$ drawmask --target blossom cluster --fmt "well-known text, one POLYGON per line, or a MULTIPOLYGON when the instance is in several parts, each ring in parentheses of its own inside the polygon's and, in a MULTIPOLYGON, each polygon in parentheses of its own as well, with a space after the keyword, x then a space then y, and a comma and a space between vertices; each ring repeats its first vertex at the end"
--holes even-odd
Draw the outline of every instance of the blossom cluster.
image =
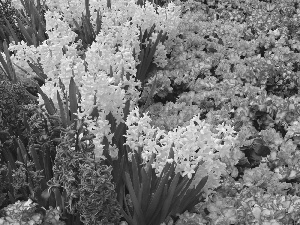
MULTIPOLYGON (((71 20, 78 19, 82 12, 77 9, 85 9, 80 5, 82 1, 51 1, 49 5, 50 9, 45 14, 47 34, 49 38, 37 47, 27 46, 25 42, 11 44, 9 49, 15 53, 11 58, 14 64, 26 71, 30 76, 34 73, 27 63, 29 58, 32 63, 38 63, 42 65, 43 72, 47 75, 47 83, 41 87, 42 91, 50 97, 57 107, 57 93, 68 98, 68 93, 62 91, 59 85, 59 78, 65 88, 69 86, 70 78, 73 77, 81 95, 81 111, 77 114, 81 118, 89 113, 96 106, 101 115, 102 123, 106 124, 105 116, 112 112, 118 123, 123 122, 123 109, 126 101, 131 100, 131 110, 135 106, 138 99, 140 82, 136 78, 136 67, 140 62, 132 54, 134 48, 137 57, 141 51, 139 40, 140 28, 142 33, 154 24, 156 25, 152 38, 152 43, 156 40, 158 32, 162 30, 168 33, 168 41, 164 44, 169 45, 176 34, 177 27, 180 22, 179 16, 180 12, 178 7, 171 3, 165 8, 157 7, 157 13, 152 4, 147 2, 144 8, 139 6, 133 1, 116 1, 111 8, 107 8, 107 1, 91 1, 90 5, 92 13, 98 7, 102 15, 102 25, 101 30, 92 44, 86 51, 83 60, 76 47, 81 43, 74 43, 77 35, 70 26, 71 20), (111 69, 113 74, 109 76, 111 69), (162 19, 167 16, 168 20, 162 19)), ((168 47, 158 44, 154 59, 155 63, 163 68, 166 64, 166 55, 168 47)), ((100 144, 104 133, 108 136, 109 130, 100 131, 105 127, 99 127, 99 123, 90 120, 91 125, 98 128, 94 132, 100 144)), ((39 100, 40 104, 45 103, 40 95, 39 100)))
POLYGON ((210 177, 206 185, 207 194, 210 187, 212 189, 218 186, 221 175, 225 174, 227 164, 221 161, 229 161, 229 165, 234 166, 242 155, 239 151, 234 153, 235 137, 235 132, 230 126, 224 125, 220 125, 216 127, 212 127, 204 121, 200 121, 199 116, 194 116, 186 126, 179 127, 167 132, 159 128, 155 128, 150 125, 151 120, 147 113, 141 117, 138 107, 129 113, 126 123, 128 127, 126 138, 126 143, 133 151, 137 151, 139 147, 143 149, 141 155, 144 163, 148 162, 154 153, 156 158, 152 165, 156 170, 158 176, 167 162, 176 162, 176 172, 180 172, 182 176, 191 177, 200 161, 204 160, 204 164, 199 167, 195 180, 193 184, 197 185, 200 180, 209 173, 210 177), (172 147, 174 151, 174 159, 169 159, 169 152, 172 147))

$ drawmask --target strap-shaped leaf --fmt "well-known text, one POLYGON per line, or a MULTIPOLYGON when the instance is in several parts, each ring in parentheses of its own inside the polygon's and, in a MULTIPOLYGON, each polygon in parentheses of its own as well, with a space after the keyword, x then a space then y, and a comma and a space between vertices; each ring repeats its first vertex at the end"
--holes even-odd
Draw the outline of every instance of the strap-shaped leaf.
POLYGON ((16 81, 17 83, 17 79, 14 68, 13 67, 12 62, 10 58, 10 55, 8 50, 8 46, 5 40, 3 43, 4 51, 6 58, 6 64, 9 72, 8 74, 10 78, 11 81, 15 83, 16 81))
MULTIPOLYGON (((139 191, 140 193, 140 183, 139 174, 139 170, 136 160, 136 158, 135 153, 132 158, 132 175, 133 185, 136 196, 139 196, 140 195, 139 191)), ((139 202, 141 202, 141 199, 138 199, 139 202)))
POLYGON ((143 84, 145 83, 146 79, 146 74, 145 74, 148 69, 149 66, 152 59, 151 60, 149 56, 148 58, 148 56, 150 45, 147 45, 147 47, 144 51, 144 49, 142 49, 140 57, 141 64, 140 65, 139 79, 142 83, 143 84))
POLYGON ((109 8, 110 10, 111 6, 111 0, 107 0, 107 8, 109 8))
POLYGON ((167 197, 164 203, 162 210, 161 217, 161 221, 163 221, 168 217, 170 212, 169 209, 170 209, 173 198, 175 191, 177 185, 179 180, 180 174, 181 173, 177 173, 173 178, 169 188, 168 191, 167 197))
POLYGON ((111 64, 110 67, 110 73, 108 74, 112 79, 113 75, 113 72, 111 64))
POLYGON ((73 114, 76 113, 77 113, 78 106, 77 104, 76 89, 76 85, 73 77, 72 76, 70 81, 69 88, 69 95, 70 103, 71 119, 71 123, 73 123, 76 117, 77 116, 73 114))
POLYGON ((138 200, 137 196, 135 194, 130 177, 131 176, 127 173, 129 172, 125 172, 125 179, 128 190, 133 204, 134 210, 138 219, 140 225, 146 225, 146 223, 144 219, 144 215, 141 209, 141 204, 138 200))
POLYGON ((143 49, 141 49, 139 57, 140 63, 138 66, 137 71, 138 69, 136 76, 137 79, 141 81, 142 85, 144 82, 144 80, 142 76, 142 70, 144 55, 145 50, 143 49))
POLYGON ((7 150, 8 149, 2 148, 4 149, 1 149, 3 154, 6 161, 6 162, 10 162, 10 163, 12 170, 16 170, 17 168, 15 162, 15 160, 12 154, 12 152, 7 150))
POLYGON ((13 64, 13 65, 20 69, 24 74, 30 75, 25 69, 18 65, 14 63, 13 64))
POLYGON ((190 178, 189 180, 186 175, 185 177, 188 179, 186 183, 185 186, 180 189, 176 189, 175 194, 175 196, 183 196, 183 195, 189 187, 193 180, 196 174, 199 167, 203 162, 204 161, 200 162, 199 162, 195 169, 194 168, 195 173, 193 173, 191 180, 190 178))
POLYGON ((29 145, 29 151, 33 160, 34 164, 35 164, 35 168, 38 170, 42 170, 42 168, 40 164, 39 157, 37 153, 35 148, 33 148, 35 147, 31 145, 30 147, 29 145))
POLYGON ((66 128, 67 128, 67 120, 65 112, 64 107, 62 100, 58 91, 57 90, 57 95, 58 105, 60 110, 60 114, 62 122, 63 127, 66 128))
POLYGON ((16 140, 18 144, 20 151, 21 155, 22 153, 22 158, 24 162, 25 165, 27 165, 28 161, 28 156, 27 151, 23 143, 20 139, 21 138, 17 138, 16 140))
POLYGON ((9 22, 6 18, 4 18, 7 26, 10 32, 10 33, 12 36, 15 42, 18 43, 19 41, 19 40, 14 30, 9 22))
POLYGON ((161 196, 166 183, 167 183, 169 176, 169 170, 162 178, 158 185, 158 186, 154 192, 153 197, 151 199, 150 204, 147 210, 146 221, 147 221, 154 215, 155 211, 157 208, 160 201, 161 196))
MULTIPOLYGON (((159 204, 156 209, 154 215, 151 217, 149 222, 147 221, 149 225, 154 225, 163 223, 165 221, 161 221, 161 215, 163 204, 159 204)), ((165 202, 166 198, 167 198, 168 186, 169 185, 165 184, 162 195, 161 196, 160 202, 161 200, 161 202, 165 202)))
POLYGON ((30 12, 30 2, 29 1, 21 0, 21 2, 24 8, 29 15, 30 12))
POLYGON ((93 40, 93 31, 90 26, 90 22, 88 18, 88 17, 83 15, 82 20, 83 24, 84 32, 86 36, 86 43, 88 44, 92 44, 93 40))
POLYGON ((24 111, 23 116, 23 117, 22 121, 25 127, 28 134, 30 134, 31 130, 31 129, 27 121, 29 120, 28 117, 24 111))
POLYGON ((47 80, 47 75, 46 75, 35 65, 30 62, 28 62, 29 65, 38 76, 44 84, 45 82, 46 78, 47 80))
MULTIPOLYGON (((0 25, 0 36, 1 40, 3 40, 7 39, 7 37, 4 30, 5 28, 7 29, 9 29, 4 26, 5 25, 0 25)), ((1 46, 2 44, 2 42, 0 42, 1 46)))
MULTIPOLYGON (((116 129, 114 133, 114 137, 117 142, 119 142, 124 138, 123 136, 126 132, 126 124, 124 123, 120 123, 116 129)), ((124 121, 126 120, 128 113, 129 115, 130 102, 128 99, 125 104, 125 106, 123 110, 124 114, 124 121)))
POLYGON ((130 225, 139 225, 124 211, 121 207, 120 210, 122 214, 126 220, 129 224, 130 225))
POLYGON ((155 90, 156 90, 157 77, 157 73, 155 76, 155 79, 153 83, 149 94, 146 101, 143 112, 145 112, 146 109, 150 106, 152 98, 153 98, 155 90))
POLYGON ((66 100, 65 109, 67 120, 67 126, 70 126, 71 124, 70 114, 69 107, 69 102, 70 101, 66 100))
POLYGON ((0 54, 0 61, 5 73, 5 74, 9 80, 13 79, 11 78, 9 69, 7 64, 6 63, 6 62, 2 56, 2 54, 0 54))
POLYGON ((34 44, 33 43, 33 42, 31 37, 27 31, 23 24, 19 18, 17 18, 18 27, 19 27, 22 33, 25 38, 27 43, 29 46, 34 44))
POLYGON ((55 113, 55 109, 52 105, 49 98, 48 97, 41 89, 39 86, 40 85, 35 86, 37 87, 39 94, 41 94, 42 97, 45 103, 45 106, 47 111, 50 115, 54 115, 55 113))
POLYGON ((96 25, 96 34, 97 36, 100 32, 102 25, 102 14, 100 17, 100 11, 98 8, 97 12, 96 25))
POLYGON ((89 19, 91 15, 90 16, 89 2, 89 1, 90 0, 85 0, 85 3, 86 15, 89 19))
MULTIPOLYGON (((177 196, 174 201, 173 204, 174 206, 172 212, 173 215, 177 215, 175 214, 179 212, 178 211, 182 208, 182 206, 181 202, 183 201, 187 201, 186 197, 190 191, 188 191, 189 188, 192 182, 199 167, 203 162, 199 162, 197 166, 193 175, 191 179, 188 179, 188 181, 184 187, 183 186, 181 190, 176 190, 175 192, 175 196, 177 196)), ((203 182, 198 184, 197 188, 202 189, 201 185, 202 185, 204 181, 205 181, 204 186, 206 182, 206 180, 203 181, 203 182)), ((199 191, 200 193, 200 190, 199 191)))
POLYGON ((38 32, 38 36, 42 38, 38 41, 42 42, 47 39, 46 34, 46 29, 40 22, 38 32))
POLYGON ((58 188, 57 187, 53 187, 52 190, 52 191, 54 194, 55 195, 56 207, 58 207, 63 210, 65 208, 64 206, 64 202, 61 194, 58 188))
POLYGON ((148 177, 148 176, 144 168, 141 168, 142 185, 143 185, 141 189, 142 195, 141 209, 145 214, 149 203, 149 202, 151 195, 150 191, 151 187, 151 180, 152 176, 148 177))
POLYGON ((23 160, 22 154, 20 148, 17 148, 17 161, 18 161, 25 165, 24 158, 23 160))
POLYGON ((23 9, 17 11, 16 12, 18 16, 19 19, 20 17, 21 21, 25 21, 25 24, 30 24, 30 20, 29 20, 27 15, 30 15, 27 13, 25 13, 23 9))
POLYGON ((154 189, 151 190, 154 191, 158 186, 164 178, 166 174, 168 174, 170 171, 171 165, 170 163, 166 163, 161 173, 160 174, 159 178, 157 179, 156 180, 156 181, 153 187, 154 189))
POLYGON ((33 32, 32 37, 32 39, 34 47, 38 47, 38 41, 36 36, 33 32))
POLYGON ((183 197, 182 203, 178 212, 179 214, 182 213, 195 205, 195 203, 198 204, 199 198, 201 195, 201 191, 202 189, 205 185, 208 179, 208 176, 204 176, 206 177, 202 178, 198 185, 195 187, 197 188, 189 189, 189 191, 184 198, 183 197))
POLYGON ((45 175, 46 180, 50 180, 52 177, 52 164, 51 160, 50 151, 49 147, 47 146, 43 152, 44 152, 43 159, 45 175))

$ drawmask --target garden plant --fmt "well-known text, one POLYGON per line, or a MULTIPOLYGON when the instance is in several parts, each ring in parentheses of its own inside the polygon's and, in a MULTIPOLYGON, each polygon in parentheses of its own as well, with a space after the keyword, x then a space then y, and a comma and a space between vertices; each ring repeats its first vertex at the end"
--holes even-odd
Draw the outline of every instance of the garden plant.
POLYGON ((300 225, 300 48, 300 0, 189 0, 185 1, 101 0, 76 0, 64 1, 42 0, 12 0, 8 4, 14 17, 0 22, 0 219, 0 225, 18 224, 155 225, 241 225, 300 225))

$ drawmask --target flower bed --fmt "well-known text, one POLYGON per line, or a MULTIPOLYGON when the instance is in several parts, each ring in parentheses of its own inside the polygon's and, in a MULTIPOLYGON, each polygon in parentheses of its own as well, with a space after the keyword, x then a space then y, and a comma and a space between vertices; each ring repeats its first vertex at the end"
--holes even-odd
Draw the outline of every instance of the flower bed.
POLYGON ((1 55, 0 60, 8 81, 1 81, 0 95, 9 96, 0 101, 2 118, 0 135, 1 155, 0 179, 3 184, 0 188, 0 205, 3 209, 0 224, 150 224, 155 225, 168 224, 264 224, 299 224, 300 220, 299 115, 299 34, 299 0, 263 2, 258 0, 246 1, 179 1, 157 5, 140 1, 73 1, 68 4, 46 0, 42 9, 41 2, 26 1, 15 8, 25 8, 29 22, 25 27, 20 20, 18 24, 23 35, 23 40, 18 40, 11 29, 6 28, 12 39, 4 41, 4 51, 1 55))

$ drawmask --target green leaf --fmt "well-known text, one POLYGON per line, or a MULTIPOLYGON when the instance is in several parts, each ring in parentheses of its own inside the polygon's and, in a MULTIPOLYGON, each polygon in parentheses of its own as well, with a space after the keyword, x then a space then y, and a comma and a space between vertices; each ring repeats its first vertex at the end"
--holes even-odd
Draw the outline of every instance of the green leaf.
MULTIPOLYGON (((153 216, 154 215, 160 201, 161 196, 166 183, 168 182, 169 174, 170 170, 168 170, 162 178, 158 185, 158 186, 154 193, 152 198, 151 199, 150 204, 147 210, 146 221, 149 221, 153 216)), ((166 164, 165 167, 167 166, 166 164)))
POLYGON ((35 148, 31 145, 30 147, 29 145, 29 151, 32 157, 33 161, 35 165, 36 170, 42 170, 42 168, 40 164, 39 157, 37 153, 35 148))
POLYGON ((201 191, 202 189, 205 185, 208 179, 208 176, 204 176, 206 177, 202 178, 198 185, 195 187, 197 188, 189 189, 190 192, 183 198, 181 206, 178 213, 183 213, 190 208, 195 206, 195 204, 198 204, 199 198, 201 195, 201 191))
POLYGON ((32 40, 34 45, 34 47, 38 47, 38 41, 36 36, 33 32, 32 36, 32 40))
POLYGON ((100 11, 98 8, 97 12, 96 25, 96 34, 97 36, 100 32, 102 24, 102 16, 100 16, 100 11))
POLYGON ((13 64, 13 65, 20 69, 24 74, 30 75, 27 71, 18 65, 14 63, 13 64))
POLYGON ((56 207, 60 207, 60 209, 64 210, 65 208, 63 199, 61 194, 58 188, 57 187, 53 187, 52 190, 55 196, 56 206, 56 207))
POLYGON ((129 224, 130 225, 138 225, 137 222, 134 221, 121 207, 120 210, 122 214, 126 220, 129 224))
POLYGON ((87 18, 90 18, 90 13, 89 4, 89 0, 85 0, 85 4, 86 14, 87 18))
POLYGON ((180 173, 177 173, 174 178, 173 178, 169 188, 168 191, 167 197, 163 204, 163 206, 161 216, 161 221, 165 221, 165 219, 169 216, 170 210, 169 212, 173 198, 177 184, 178 184, 179 178, 181 176, 180 173))
POLYGON ((144 108, 143 113, 145 113, 145 110, 149 107, 151 103, 151 99, 153 98, 155 89, 156 89, 157 75, 156 73, 155 78, 155 79, 151 88, 151 90, 147 98, 144 108))
POLYGON ((67 119, 66 117, 64 108, 62 100, 58 91, 57 92, 57 98, 60 111, 61 118, 63 127, 66 128, 67 128, 67 119))
MULTIPOLYGON (((136 196, 139 196, 140 188, 140 186, 139 171, 138 166, 136 160, 135 153, 132 158, 132 173, 133 185, 135 192, 136 196)), ((141 202, 141 199, 138 199, 139 202, 141 202)))
POLYGON ((67 100, 66 102, 65 109, 67 120, 67 126, 70 126, 71 125, 71 121, 69 113, 69 101, 67 100))
POLYGON ((77 116, 73 113, 77 113, 78 106, 77 104, 76 89, 76 85, 73 77, 71 77, 69 88, 69 94, 70 104, 71 118, 71 122, 72 124, 77 116))
POLYGON ((8 150, 4 148, 2 149, 1 149, 5 159, 7 163, 10 163, 10 165, 12 169, 12 170, 16 170, 17 169, 14 158, 12 154, 12 152, 8 151, 8 150))
POLYGON ((6 64, 8 68, 9 73, 8 74, 10 78, 11 81, 15 83, 16 81, 17 83, 17 79, 14 68, 13 67, 8 48, 6 41, 3 42, 4 52, 6 56, 6 64))
MULTIPOLYGON (((151 217, 149 222, 147 223, 150 225, 154 225, 163 223, 165 221, 161 221, 161 218, 160 220, 162 210, 161 210, 163 206, 162 204, 159 204, 156 209, 154 215, 151 217)), ((166 202, 165 201, 167 197, 168 186, 166 183, 163 189, 163 193, 162 193, 160 201, 162 202, 166 202)))
POLYGON ((30 62, 28 62, 29 65, 38 76, 39 77, 41 78, 44 83, 45 83, 46 78, 47 80, 47 75, 45 74, 44 73, 39 67, 30 62))
POLYGON ((47 95, 43 92, 39 86, 40 85, 35 86, 37 87, 39 94, 41 94, 42 97, 45 103, 45 106, 47 111, 50 115, 54 115, 55 113, 55 109, 51 103, 50 100, 47 95))
POLYGON ((5 74, 10 81, 11 81, 12 78, 11 77, 8 66, 5 61, 3 57, 2 58, 2 54, 0 54, 0 61, 5 73, 5 74))
POLYGON ((14 30, 9 22, 5 17, 4 19, 10 32, 10 34, 11 34, 13 38, 16 43, 16 45, 19 41, 19 40, 15 32, 14 31, 14 30))
POLYGON ((34 44, 33 43, 33 42, 31 37, 27 31, 23 24, 19 18, 17 18, 18 27, 19 27, 22 33, 25 38, 27 43, 29 46, 34 44))
POLYGON ((135 194, 130 177, 130 176, 126 171, 125 173, 125 180, 131 199, 133 204, 134 210, 137 216, 138 220, 138 224, 145 225, 146 225, 145 220, 144 222, 144 217, 143 213, 141 209, 141 204, 138 200, 136 195, 135 194))
POLYGON ((149 202, 151 195, 150 191, 151 187, 151 180, 152 176, 149 177, 146 172, 144 168, 141 168, 141 173, 143 188, 141 189, 142 195, 142 200, 143 200, 141 204, 141 208, 144 213, 146 212, 149 202))
POLYGON ((111 6, 111 0, 107 0, 107 8, 109 8, 110 10, 111 6))
POLYGON ((22 121, 25 127, 28 134, 30 134, 30 132, 31 130, 29 125, 27 121, 29 120, 28 117, 24 111, 23 116, 23 120, 22 121))
POLYGON ((46 180, 50 180, 52 177, 52 167, 51 158, 50 151, 49 147, 46 147, 43 152, 44 152, 43 159, 45 175, 46 180))
POLYGON ((16 140, 17 142, 22 155, 22 159, 24 160, 24 164, 27 165, 28 161, 28 158, 27 151, 23 143, 20 139, 21 138, 17 138, 16 140))

